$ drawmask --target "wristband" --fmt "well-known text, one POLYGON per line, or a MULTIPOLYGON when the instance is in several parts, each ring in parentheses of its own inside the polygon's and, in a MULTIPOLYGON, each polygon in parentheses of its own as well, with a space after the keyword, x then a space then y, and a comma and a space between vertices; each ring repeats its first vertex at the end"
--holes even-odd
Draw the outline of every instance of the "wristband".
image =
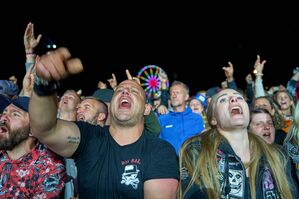
POLYGON ((60 85, 58 81, 47 81, 40 78, 36 76, 33 88, 34 92, 39 96, 48 96, 52 95, 57 92, 57 91, 60 87, 60 85))

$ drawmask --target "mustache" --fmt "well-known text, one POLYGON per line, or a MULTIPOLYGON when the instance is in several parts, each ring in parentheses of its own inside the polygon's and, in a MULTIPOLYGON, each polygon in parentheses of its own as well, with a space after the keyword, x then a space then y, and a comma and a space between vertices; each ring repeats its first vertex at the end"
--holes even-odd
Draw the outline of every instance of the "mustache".
POLYGON ((5 126, 5 121, 0 121, 0 127, 3 126, 5 126))
POLYGON ((8 130, 10 133, 11 130, 9 125, 4 121, 1 121, 0 119, 0 127, 1 127, 5 126, 8 130))

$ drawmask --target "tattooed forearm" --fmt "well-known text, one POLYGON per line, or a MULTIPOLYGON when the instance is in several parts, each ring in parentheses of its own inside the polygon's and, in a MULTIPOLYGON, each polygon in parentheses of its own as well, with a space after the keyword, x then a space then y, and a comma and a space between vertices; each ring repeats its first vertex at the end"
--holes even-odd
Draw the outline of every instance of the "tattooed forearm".
POLYGON ((67 143, 74 144, 79 144, 80 140, 80 139, 79 135, 78 137, 74 137, 68 136, 67 139, 67 143))

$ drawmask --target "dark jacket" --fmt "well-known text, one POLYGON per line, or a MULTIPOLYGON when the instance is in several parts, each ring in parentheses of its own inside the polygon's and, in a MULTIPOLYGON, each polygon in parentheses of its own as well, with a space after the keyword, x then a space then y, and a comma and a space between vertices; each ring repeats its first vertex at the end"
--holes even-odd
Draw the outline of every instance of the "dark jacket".
MULTIPOLYGON (((249 180, 246 176, 246 171, 244 166, 241 160, 235 153, 227 141, 222 141, 218 149, 217 154, 217 158, 218 168, 220 172, 219 175, 219 180, 221 191, 221 198, 237 198, 247 199, 251 198, 249 184, 249 180)), ((258 172, 256 183, 256 199, 277 198, 281 198, 275 181, 271 171, 267 165, 267 162, 262 158, 258 172)), ((206 193, 205 188, 201 189, 197 185, 193 185, 188 191, 184 198, 208 198, 206 193)), ((191 154, 194 164, 198 158, 200 147, 200 142, 197 138, 197 141, 191 143, 187 150, 189 150, 188 153, 191 154)), ((183 168, 181 171, 182 177, 181 175, 183 189, 185 189, 189 183, 190 177, 186 168, 183 162, 183 168)), ((287 172, 288 177, 291 185, 292 193, 295 193, 294 198, 297 198, 297 188, 292 177, 290 172, 287 172)))

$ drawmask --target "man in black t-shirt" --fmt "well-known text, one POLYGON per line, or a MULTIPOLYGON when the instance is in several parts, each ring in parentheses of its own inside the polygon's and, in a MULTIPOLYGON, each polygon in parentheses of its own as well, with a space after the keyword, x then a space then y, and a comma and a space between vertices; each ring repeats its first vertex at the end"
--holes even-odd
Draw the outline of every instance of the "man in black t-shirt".
POLYGON ((37 81, 35 82, 33 95, 30 100, 30 107, 29 111, 33 135, 37 137, 42 142, 49 146, 53 151, 65 157, 71 157, 75 159, 78 169, 79 198, 175 198, 178 184, 178 164, 174 148, 168 143, 150 135, 144 128, 144 113, 148 107, 144 104, 146 100, 144 91, 138 83, 132 80, 126 80, 119 84, 114 93, 111 103, 111 126, 103 128, 82 122, 70 122, 56 119, 57 104, 55 91, 56 85, 52 80, 60 80, 72 74, 80 72, 83 68, 80 59, 72 59, 67 49, 63 48, 59 49, 46 55, 42 56, 36 64, 37 81))

